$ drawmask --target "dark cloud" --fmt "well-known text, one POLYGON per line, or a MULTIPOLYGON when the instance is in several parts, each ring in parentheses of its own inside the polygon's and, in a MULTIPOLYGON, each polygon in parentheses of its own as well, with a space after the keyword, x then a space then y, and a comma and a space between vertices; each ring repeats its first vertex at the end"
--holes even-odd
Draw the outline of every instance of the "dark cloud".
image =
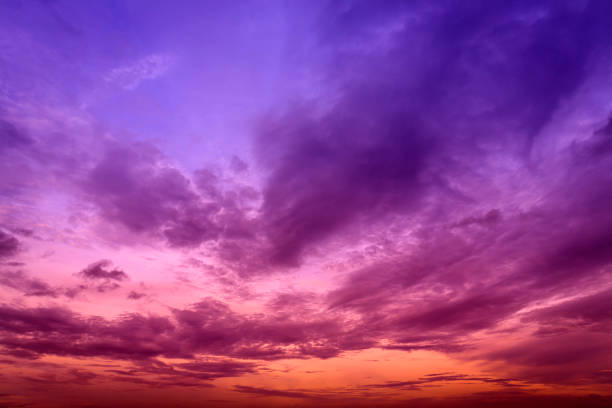
POLYGON ((525 321, 537 321, 545 325, 563 323, 569 321, 579 325, 608 325, 608 329, 612 329, 612 289, 608 289, 588 296, 584 296, 563 302, 554 306, 538 309, 530 313, 525 321))
POLYGON ((51 333, 56 332, 68 334, 82 332, 85 328, 85 324, 76 318, 75 314, 67 310, 58 308, 44 308, 18 309, 6 306, 3 306, 0 310, 1 321, 0 328, 9 332, 18 334, 39 333, 51 333))
POLYGON ((110 221, 118 223, 135 232, 164 232, 171 243, 186 245, 188 241, 201 242, 207 234, 215 232, 209 230, 208 213, 206 207, 198 208, 197 196, 190 188, 189 181, 176 169, 156 165, 163 157, 155 148, 145 145, 138 145, 131 148, 117 146, 109 148, 102 160, 92 169, 83 187, 91 195, 91 199, 98 205, 104 217, 110 221), (197 218, 179 219, 189 213, 197 218))
POLYGON ((474 376, 464 374, 446 373, 436 373, 432 374, 428 374, 418 379, 409 381, 390 381, 380 384, 370 384, 363 387, 369 388, 395 388, 407 390, 420 390, 423 385, 442 382, 460 382, 464 384, 472 382, 477 383, 489 383, 498 384, 507 387, 520 387, 521 383, 514 383, 518 380, 510 378, 497 378, 474 376))
POLYGON ((17 128, 14 124, 5 120, 0 119, 0 153, 4 153, 5 150, 13 148, 17 149, 25 145, 29 145, 32 141, 17 128))
POLYGON ((501 215, 500 211, 496 209, 489 210, 485 215, 479 216, 470 216, 463 219, 458 222, 455 226, 463 227, 475 224, 485 226, 498 223, 501 219, 501 215))
POLYGON ((257 372, 258 366, 253 363, 227 359, 209 358, 205 360, 194 360, 190 363, 176 364, 172 365, 156 359, 150 359, 137 361, 127 370, 109 369, 105 371, 110 374, 112 379, 123 382, 141 384, 156 388, 179 387, 212 387, 210 380, 225 377, 236 377, 257 372))
POLYGON ((178 323, 178 334, 186 340, 189 349, 241 358, 251 358, 273 360, 283 358, 303 358, 310 357, 327 358, 339 355, 343 350, 360 349, 372 345, 350 326, 344 326, 337 318, 333 319, 323 315, 315 315, 310 319, 292 319, 289 315, 281 319, 273 315, 257 318, 237 314, 220 302, 209 300, 197 304, 192 309, 174 310, 174 316, 178 323))
POLYGON ((25 228, 13 228, 11 231, 16 234, 26 237, 32 237, 34 233, 35 232, 31 229, 25 228))
POLYGON ((580 6, 570 2, 506 2, 502 5, 479 1, 466 5, 460 2, 451 2, 439 7, 427 7, 427 2, 392 2, 384 7, 364 1, 355 1, 350 6, 330 5, 322 16, 322 46, 330 47, 334 58, 330 70, 341 79, 358 77, 371 84, 381 77, 398 84, 399 89, 412 94, 426 113, 434 106, 445 110, 434 112, 443 117, 448 111, 450 103, 461 101, 463 111, 455 120, 472 119, 510 125, 525 135, 528 144, 549 120, 561 101, 573 92, 589 76, 588 65, 592 58, 599 56, 606 46, 606 38, 610 31, 608 20, 609 4, 601 1, 592 1, 580 6), (488 109, 481 115, 473 115, 471 108, 478 99, 486 103, 488 109), (380 27, 394 27, 386 44, 380 40, 380 27), (376 60, 377 55, 373 45, 381 45, 390 58, 376 60), (354 47, 355 41, 359 41, 364 47, 354 47), (416 15, 420 16, 417 21, 409 19, 416 15))
POLYGON ((249 167, 247 163, 243 160, 237 156, 233 155, 231 159, 230 166, 231 170, 237 173, 241 173, 246 171, 249 167))
POLYGON ((129 298, 127 299, 137 300, 142 298, 146 296, 146 295, 147 294, 134 291, 130 291, 130 292, 127 297, 129 298))
MULTIPOLYGON (((219 172, 201 168, 189 176, 168 163, 163 154, 149 144, 102 143, 101 153, 76 160, 40 141, 24 136, 13 123, 0 122, 1 152, 17 151, 59 174, 67 174, 64 187, 90 202, 103 221, 144 239, 156 239, 181 248, 205 247, 232 268, 238 279, 218 275, 228 287, 239 288, 242 280, 256 274, 300 265, 306 257, 370 239, 378 257, 368 257, 368 250, 356 249, 345 274, 331 291, 321 295, 292 291, 272 297, 261 314, 239 314, 220 301, 206 299, 189 307, 172 309, 169 316, 126 314, 114 319, 83 316, 62 308, 0 307, 1 353, 28 360, 46 355, 117 358, 133 366, 111 371, 117 380, 158 387, 202 385, 203 381, 258 372, 253 360, 332 358, 349 351, 376 347, 403 351, 431 350, 479 361, 483 367, 504 370, 500 377, 439 373, 412 380, 370 384, 365 389, 418 390, 433 384, 477 382, 512 388, 518 383, 599 387, 610 382, 610 266, 612 262, 612 204, 611 119, 591 135, 570 142, 545 130, 560 109, 571 103, 610 49, 612 3, 604 1, 568 2, 447 2, 435 5, 425 2, 389 2, 383 7, 374 2, 357 1, 339 4, 329 3, 320 19, 319 50, 329 64, 324 69, 326 96, 287 106, 282 112, 267 115, 258 122, 255 152, 263 178, 261 208, 251 208, 260 193, 240 185, 229 185, 219 172), (194 359, 190 363, 166 364, 156 357, 194 359)), ((604 397, 565 399, 532 396, 517 392, 448 401, 412 401, 414 406, 603 406, 610 401, 604 397)), ((20 272, 2 272, 0 283, 31 296, 74 295, 88 286, 59 291, 20 272)), ((128 275, 102 260, 78 273, 100 292, 116 290, 128 275)), ((263 397, 314 398, 316 393, 236 385, 234 391, 263 397)), ((0 257, 14 257, 20 246, 16 238, 0 230, 0 257)), ((3 176, 20 186, 19 172, 5 162, 3 176)), ((230 166, 235 175, 253 168, 233 156, 230 166)), ((89 383, 97 379, 77 371, 64 378, 89 383)), ((138 299, 146 295, 132 290, 127 298, 138 299)), ((33 383, 55 380, 32 377, 33 383)))
POLYGON ((0 284, 20 291, 26 296, 42 296, 57 297, 60 293, 57 289, 53 288, 45 282, 39 279, 30 277, 21 271, 0 271, 0 284))
POLYGON ((0 258, 5 258, 10 257, 16 255, 20 248, 20 244, 18 240, 14 237, 8 234, 1 230, 0 231, 0 258))
POLYGON ((108 260, 101 260, 91 264, 81 271, 80 270, 79 275, 85 279, 96 280, 122 281, 128 279, 128 275, 124 271, 117 269, 112 269, 108 268, 112 265, 112 262, 108 260))
MULTIPOLYGON (((4 270, 0 271, 0 285, 14 289, 20 292, 25 296, 44 297, 56 298, 62 296, 69 298, 74 298, 80 294, 87 291, 92 290, 102 293, 113 291, 121 287, 120 282, 130 279, 124 271, 111 267, 112 263, 107 260, 102 260, 89 265, 76 275, 86 280, 86 283, 69 286, 52 285, 44 280, 30 275, 20 270, 4 270)), ((132 299, 139 299, 147 295, 131 291, 127 298, 132 299)), ((23 266, 23 264, 12 265, 15 266, 23 266)), ((4 265, 11 266, 10 262, 4 265)))
POLYGON ((328 358, 336 356, 347 350, 356 350, 370 347, 375 343, 363 337, 354 325, 324 316, 314 316, 309 320, 298 320, 283 316, 282 321, 279 316, 239 315, 220 302, 206 300, 186 309, 174 309, 172 317, 144 316, 136 314, 129 314, 115 320, 82 317, 63 308, 16 308, 5 306, 0 310, 2 338, 1 345, 12 352, 22 351, 29 353, 87 357, 104 356, 117 359, 138 360, 159 356, 189 358, 199 353, 245 359, 272 360, 284 358, 328 358))
POLYGON ((528 408, 555 408, 559 407, 564 408, 605 408, 611 401, 610 397, 602 395, 593 394, 585 396, 549 395, 544 396, 531 394, 527 392, 514 391, 506 392, 494 391, 469 394, 462 397, 438 398, 423 398, 403 401, 397 405, 389 404, 388 407, 397 407, 409 405, 419 408, 432 408, 445 407, 458 408, 489 407, 493 406, 503 408, 510 408, 518 406, 528 408))
POLYGON ((490 362, 504 362, 506 366, 506 371, 526 382, 538 384, 592 385, 596 387, 607 383, 608 379, 600 374, 606 372, 612 354, 607 346, 609 342, 609 329, 604 332, 586 329, 569 327, 564 330, 546 332, 542 331, 530 338, 526 338, 512 346, 502 348, 483 354, 482 358, 490 362))
POLYGON ((505 295, 500 293, 494 294, 479 293, 475 294, 467 294, 461 298, 454 300, 450 300, 444 303, 438 301, 426 306, 422 309, 409 312, 405 315, 398 318, 398 323, 412 329, 428 331, 439 330, 455 333, 467 332, 467 333, 494 326, 495 322, 500 321, 510 313, 516 310, 514 293, 505 295))
POLYGON ((261 149, 260 156, 273 166, 264 192, 263 217, 266 223, 266 231, 273 248, 271 255, 274 262, 295 266, 308 243, 320 241, 362 216, 372 216, 403 208, 417 200, 424 188, 421 178, 425 170, 425 161, 436 142, 425 124, 413 116, 390 110, 379 109, 378 98, 394 98, 384 90, 381 95, 357 95, 321 119, 302 111, 293 112, 261 129, 262 143, 269 147, 261 149), (362 110, 369 112, 367 116, 361 115, 362 110))
POLYGON ((250 236, 250 227, 243 210, 243 205, 252 199, 251 194, 247 188, 235 189, 231 186, 222 190, 217 176, 209 170, 203 169, 196 172, 191 180, 183 173, 165 163, 165 157, 153 146, 143 143, 129 146, 113 145, 107 146, 104 156, 87 175, 81 186, 90 201, 96 205, 105 220, 122 226, 134 233, 164 240, 172 247, 197 247, 203 243, 242 238, 250 236))
MULTIPOLYGON (((422 200, 433 193, 438 201, 449 200, 449 186, 457 183, 464 174, 477 171, 486 156, 502 145, 508 154, 528 163, 534 141, 564 99, 570 96, 585 79, 590 58, 597 58, 610 32, 605 16, 609 5, 594 1, 581 8, 560 2, 540 4, 510 2, 502 5, 481 2, 468 6, 452 3, 434 9, 421 2, 388 4, 383 8, 370 2, 352 2, 350 6, 329 5, 322 20, 322 45, 333 57, 329 68, 337 82, 336 97, 321 110, 303 105, 289 108, 284 115, 262 121, 258 131, 259 159, 269 173, 264 191, 263 216, 265 233, 271 245, 270 261, 284 265, 296 265, 305 250, 358 222, 367 222, 396 213, 406 214, 422 207, 422 200), (386 42, 377 42, 376 33, 386 26, 394 27, 386 42), (410 19, 416 11, 420 16, 417 22, 410 19)), ((488 218, 473 221, 495 222, 499 217, 494 211, 488 218)))
MULTIPOLYGON (((508 320, 521 310, 544 300, 573 296, 576 300, 534 312, 524 322, 535 323, 541 333, 563 333, 573 335, 597 336, 590 331, 609 330, 606 300, 611 261, 610 236, 612 221, 608 209, 612 203, 609 187, 612 165, 607 157, 586 148, 601 138, 601 129, 582 142, 573 144, 565 151, 564 164, 570 175, 560 183, 551 183, 550 188, 538 203, 526 211, 512 212, 501 217, 498 210, 479 216, 469 215, 457 223, 452 214, 414 236, 419 240, 408 251, 391 256, 349 273, 341 284, 326 296, 331 310, 340 309, 356 311, 369 323, 369 331, 390 334, 394 342, 385 347, 407 350, 431 349, 454 353, 469 350, 471 341, 466 337, 479 332, 496 329, 497 325, 508 320), (586 298, 583 294, 600 290, 599 294, 586 298), (488 228, 465 228, 474 224, 484 225, 488 228)), ((578 346, 572 352, 603 356, 600 349, 578 346)), ((561 350, 558 359, 568 358, 561 350)))
MULTIPOLYGON (((123 271, 117 268, 111 269, 112 262, 108 260, 101 260, 91 264, 77 274, 79 276, 90 282, 96 283, 92 286, 98 293, 103 293, 115 290, 121 287, 120 282, 124 281, 129 279, 128 275, 123 271)), ((74 297, 80 292, 89 288, 90 288, 90 285, 80 285, 76 287, 66 289, 65 294, 69 297, 74 297)))
POLYGON ((270 397, 298 398, 314 398, 311 394, 303 392, 295 391, 288 391, 278 390, 256 387, 238 385, 234 386, 234 390, 241 393, 253 394, 254 395, 270 397))
MULTIPOLYGON (((201 354, 229 358, 257 360, 273 360, 291 358, 324 358, 336 357, 347 351, 379 347, 409 351, 420 350, 435 350, 453 354, 473 356, 488 362, 509 361, 515 369, 515 376, 498 379, 489 377, 442 374, 432 375, 413 381, 383 384, 379 386, 417 389, 430 382, 467 381, 493 383, 509 387, 522 383, 561 383, 576 384, 607 380, 599 374, 606 371, 605 361, 609 361, 608 332, 610 327, 605 308, 606 291, 584 299, 573 300, 560 305, 531 312, 528 322, 539 322, 539 327, 560 325, 566 331, 547 334, 543 332, 514 345, 485 353, 471 347, 467 336, 480 330, 495 327, 501 316, 517 306, 507 299, 497 299, 491 295, 470 296, 442 307, 412 305, 415 309, 387 318, 377 312, 349 317, 340 312, 318 315, 312 311, 310 318, 293 319, 290 314, 280 311, 262 315, 240 315, 218 301, 205 300, 187 309, 175 309, 170 317, 129 314, 113 320, 82 316, 61 308, 19 308, 4 306, 0 312, 0 343, 5 353, 18 357, 31 359, 43 355, 86 357, 103 357, 126 360, 141 364, 155 357, 190 358, 201 354), (556 341, 554 345, 542 340, 552 335, 556 341), (502 308, 494 306, 505 302, 510 305, 502 308)), ((171 370, 183 370, 178 375, 202 380, 250 372, 256 368, 250 363, 218 363, 204 360, 178 364, 171 370)))
MULTIPOLYGON (((91 289, 95 290, 100 293, 108 292, 120 288, 119 284, 111 278, 99 276, 96 278, 90 276, 86 279, 99 282, 93 285, 88 285, 82 284, 71 286, 53 286, 41 279, 29 275, 22 271, 18 270, 16 271, 0 271, 0 285, 14 289, 20 292, 25 296, 58 298, 57 297, 64 296, 71 299, 84 292, 91 289)), ((122 276, 114 274, 116 280, 122 276)))
POLYGON ((61 308, 17 309, 6 307, 2 311, 4 322, 1 328, 7 335, 2 342, 3 347, 14 350, 25 350, 42 355, 46 354, 83 357, 104 356, 122 359, 142 359, 162 354, 176 355, 177 349, 172 340, 168 337, 173 330, 172 324, 165 318, 134 315, 126 315, 112 323, 98 318, 87 319, 61 308), (154 343, 149 340, 156 337, 154 343))
POLYGON ((252 363, 232 360, 221 360, 201 361, 195 360, 188 363, 177 364, 176 367, 188 371, 192 375, 197 376, 203 379, 211 379, 223 377, 233 377, 256 372, 256 365, 252 363))

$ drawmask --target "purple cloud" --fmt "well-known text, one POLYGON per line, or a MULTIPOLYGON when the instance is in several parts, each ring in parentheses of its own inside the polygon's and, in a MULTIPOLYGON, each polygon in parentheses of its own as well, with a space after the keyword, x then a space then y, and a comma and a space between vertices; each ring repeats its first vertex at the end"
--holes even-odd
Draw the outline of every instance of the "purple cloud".
POLYGON ((26 296, 43 296, 56 297, 59 295, 59 291, 40 279, 30 277, 21 271, 0 271, 0 284, 20 291, 26 296))
POLYGON ((19 242, 16 238, 0 230, 0 258, 5 258, 14 256, 18 252, 20 247, 19 242))
POLYGON ((86 279, 94 280, 98 280, 121 281, 128 279, 128 275, 124 271, 117 269, 106 269, 113 264, 108 260, 102 260, 91 264, 81 271, 80 271, 78 275, 86 279))
POLYGON ((142 298, 146 296, 146 294, 135 291, 130 291, 130 293, 128 295, 128 299, 137 300, 142 298))
POLYGON ((31 143, 31 140, 21 132, 11 123, 7 121, 0 119, 0 154, 3 154, 5 150, 12 149, 17 149, 23 146, 31 143))
MULTIPOLYGON (((527 161, 536 136, 547 123, 563 98, 571 94, 585 79, 586 65, 605 41, 607 25, 601 16, 603 3, 591 3, 581 12, 572 13, 562 4, 551 5, 544 17, 532 25, 521 17, 536 12, 539 6, 509 4, 502 7, 482 3, 478 7, 427 9, 422 5, 392 4, 385 8, 359 1, 348 9, 331 7, 326 17, 327 28, 322 39, 339 57, 352 62, 350 67, 335 59, 330 69, 338 78, 338 89, 333 105, 323 112, 304 106, 287 109, 287 113, 263 121, 259 128, 259 158, 269 174, 264 190, 263 218, 266 233, 271 245, 271 261, 287 265, 297 265, 304 250, 357 222, 367 223, 392 214, 423 210, 421 200, 434 193, 437 200, 452 199, 450 186, 471 170, 476 155, 487 155, 496 143, 510 143, 518 159, 527 161), (355 38, 371 36, 372 25, 384 26, 399 15, 416 9, 423 12, 420 25, 406 24, 396 32, 386 48, 350 47, 355 38), (567 44, 550 46, 550 38, 565 38, 567 44), (476 104, 487 104, 486 112, 479 112, 476 104), (518 132, 522 135, 520 140, 506 139, 518 132), (474 42, 477 37, 487 38, 487 42, 474 42), (493 133, 496 139, 486 140, 493 133)), ((498 213, 491 213, 494 222, 498 213)))
POLYGON ((421 406, 595 406, 609 404, 608 397, 550 397, 530 394, 530 388, 559 387, 572 393, 609 392, 610 368, 612 229, 612 123, 608 101, 612 4, 605 1, 477 2, 355 2, 200 6, 195 4, 150 7, 97 4, 89 8, 71 3, 0 5, 0 78, 0 259, 0 283, 10 298, 0 309, 0 352, 11 365, 45 363, 45 356, 71 357, 71 361, 116 360, 113 367, 54 367, 50 373, 25 373, 16 380, 32 388, 74 384, 94 387, 107 380, 137 387, 226 387, 238 399, 252 396, 312 400, 337 406, 379 403, 421 406), (375 348, 392 356, 444 353, 456 367, 449 372, 389 380, 383 375, 340 389, 295 389, 270 374, 270 367, 312 359, 332 359, 375 348), (107 260, 96 261, 71 277, 62 267, 117 251, 144 287, 155 288, 155 299, 133 289, 119 290, 131 277, 107 260), (465 397, 408 399, 436 387, 469 385, 486 392, 465 397), (271 381, 264 386, 228 384, 214 379, 247 375, 271 381), (83 304, 86 291, 93 291, 97 304, 83 304), (484 374, 463 374, 476 363, 484 374), (100 316, 77 313, 100 307, 100 316), (74 286, 62 280, 77 276, 82 280, 74 286), (54 281, 40 279, 48 270, 54 281), (111 307, 102 301, 116 296, 111 307))

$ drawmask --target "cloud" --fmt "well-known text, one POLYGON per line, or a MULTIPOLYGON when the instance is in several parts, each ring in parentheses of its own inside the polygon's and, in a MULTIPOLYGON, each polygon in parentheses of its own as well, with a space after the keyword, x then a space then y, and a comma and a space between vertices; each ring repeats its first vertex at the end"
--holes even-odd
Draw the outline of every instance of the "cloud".
POLYGON ((516 380, 511 378, 497 378, 474 376, 464 374, 448 373, 435 373, 431 374, 428 374, 416 380, 406 381, 390 381, 380 384, 369 384, 363 387, 370 388, 394 388, 410 390, 420 390, 421 386, 439 382, 460 382, 464 384, 467 382, 473 382, 492 383, 502 385, 505 387, 520 387, 523 385, 515 383, 516 380))
POLYGON ((530 313, 525 317, 525 321, 537 321, 542 324, 547 325, 563 324, 568 321, 580 326, 601 325, 608 325, 612 330, 612 287, 608 289, 589 295, 576 298, 562 302, 552 306, 537 309, 530 313))
POLYGON ((173 60, 170 56, 158 53, 149 55, 129 64, 112 69, 104 77, 105 81, 116 85, 127 90, 133 90, 139 86, 143 81, 156 79, 164 75, 173 64, 173 60))
POLYGON ((128 299, 137 300, 142 298, 146 296, 146 295, 147 294, 134 291, 130 291, 130 292, 128 295, 128 299))
POLYGON ((3 321, 0 328, 6 335, 0 343, 7 349, 42 354, 89 357, 104 356, 118 359, 139 360, 158 356, 188 358, 198 354, 205 354, 245 359, 274 360, 284 358, 327 358, 336 356, 344 351, 371 347, 372 343, 364 339, 350 326, 323 316, 317 316, 307 321, 295 319, 281 321, 274 316, 240 315, 230 310, 225 304, 211 300, 205 300, 185 309, 175 309, 171 317, 129 314, 113 320, 81 316, 63 308, 18 308, 4 306, 0 311, 3 321))
POLYGON ((462 397, 438 398, 427 398, 411 399, 405 400, 396 405, 390 404, 390 407, 408 405, 420 408, 427 408, 448 407, 457 408, 486 407, 494 406, 496 407, 509 408, 519 406, 529 408, 554 408, 558 407, 569 408, 577 407, 594 408, 603 408, 611 402, 608 396, 594 394, 589 396, 543 395, 536 395, 526 392, 513 391, 507 392, 493 391, 495 392, 484 392, 467 395, 462 397))
POLYGON ((301 399, 306 398, 314 398, 311 394, 303 392, 294 391, 290 391, 276 390, 256 387, 237 385, 233 387, 235 391, 242 393, 252 394, 261 396, 272 397, 297 398, 301 399))
MULTIPOLYGON (((537 310, 528 315, 530 319, 542 319, 539 328, 571 319, 578 322, 575 326, 564 324, 565 332, 555 333, 556 342, 554 346, 542 342, 538 336, 550 336, 543 332, 532 337, 522 337, 519 343, 487 351, 471 347, 468 336, 483 329, 495 327, 501 313, 505 316, 509 311, 493 306, 504 303, 492 297, 482 295, 455 302, 441 308, 430 306, 423 311, 417 309, 389 318, 381 317, 381 309, 349 318, 342 313, 311 314, 308 319, 292 317, 290 311, 256 315, 238 314, 222 303, 208 299, 184 309, 174 309, 171 316, 145 316, 133 313, 112 320, 82 316, 62 308, 17 308, 4 305, 0 311, 2 336, 0 342, 6 353, 33 358, 46 354, 79 357, 105 357, 139 363, 156 357, 175 358, 193 358, 199 355, 252 360, 274 360, 290 358, 327 358, 339 356, 348 351, 376 347, 408 350, 436 350, 462 357, 474 356, 491 364, 503 359, 513 363, 514 375, 499 380, 484 376, 431 375, 411 382, 390 383, 384 386, 417 388, 423 384, 441 381, 479 381, 510 386, 516 382, 555 383, 573 383, 605 381, 598 373, 605 371, 607 358, 607 336, 600 313, 588 306, 605 298, 608 292, 549 308, 537 310), (590 314, 577 321, 580 309, 590 314), (576 340, 580 338, 590 340, 586 343, 576 340)), ((197 362, 179 364, 176 368, 193 372, 204 371, 200 378, 215 378, 215 370, 228 374, 236 370, 236 375, 255 369, 252 365, 213 364, 197 362)), ((508 308, 517 308, 510 302, 508 308)))
POLYGON ((523 211, 508 211, 503 218, 495 215, 494 222, 486 221, 486 228, 466 228, 485 219, 470 215, 457 224, 454 215, 438 214, 442 221, 428 227, 426 232, 414 234, 415 239, 405 252, 390 251, 388 256, 348 273, 340 285, 325 296, 331 309, 352 310, 371 323, 369 331, 389 333, 394 341, 385 347, 409 350, 430 349, 452 352, 466 350, 474 340, 469 337, 511 321, 524 309, 556 298, 573 296, 580 300, 534 312, 529 322, 536 322, 543 331, 561 329, 583 333, 584 326, 592 324, 607 328, 604 298, 607 294, 611 260, 609 253, 611 218, 607 209, 612 203, 608 188, 612 163, 607 158, 592 151, 590 160, 584 160, 585 148, 601 137, 601 131, 595 131, 592 137, 567 149, 564 164, 573 175, 562 183, 552 185, 535 206, 523 211), (604 290, 593 302, 584 297, 584 293, 604 290), (594 315, 590 320, 587 314, 588 309, 594 315), (546 317, 539 320, 537 312, 546 317), (573 313, 572 317, 561 317, 573 313))
POLYGON ((29 145, 32 141, 20 131, 17 128, 14 124, 8 121, 0 119, 0 154, 3 154, 5 150, 12 149, 17 149, 17 150, 21 147, 29 145))
MULTIPOLYGON (((438 202, 440 206, 478 198, 466 183, 475 174, 485 172, 486 157, 503 148, 507 158, 529 164, 533 145, 539 133, 549 122, 564 98, 570 97, 586 79, 588 64, 605 42, 609 28, 601 14, 607 6, 594 1, 579 12, 557 2, 546 6, 514 3, 500 7, 483 3, 476 7, 457 7, 453 5, 432 9, 420 4, 393 3, 384 8, 365 2, 355 2, 348 7, 331 5, 322 19, 321 45, 334 57, 327 69, 334 85, 332 102, 289 105, 284 114, 272 115, 262 120, 258 129, 258 157, 268 176, 263 190, 262 227, 270 245, 269 262, 287 266, 298 266, 304 253, 327 240, 346 238, 348 227, 367 225, 393 215, 409 215, 429 211, 427 203, 438 202), (356 39, 371 38, 388 26, 395 27, 385 45, 361 43, 356 39), (539 15, 538 20, 526 19, 524 15, 539 15), (551 38, 563 38, 563 42, 551 42, 551 38), (419 14, 418 23, 408 18, 419 14)), ((469 222, 496 221, 496 212, 486 219, 469 222)))
MULTIPOLYGON (((113 244, 165 243, 171 248, 212 257, 230 272, 213 275, 234 291, 258 282, 254 276, 282 271, 290 285, 291 269, 313 260, 303 272, 326 282, 320 293, 288 289, 266 297, 259 313, 238 313, 222 301, 206 298, 192 305, 171 308, 168 315, 128 313, 112 318, 81 315, 66 308, 5 305, 0 308, 1 352, 19 359, 35 359, 45 355, 117 359, 130 368, 108 372, 119 380, 157 387, 196 386, 213 379, 259 372, 256 361, 339 357, 350 351, 377 348, 407 352, 426 350, 448 354, 457 361, 475 361, 499 376, 441 373, 408 380, 370 384, 369 389, 416 390, 439 383, 478 382, 511 388, 517 383, 599 387, 610 382, 610 277, 612 261, 612 199, 611 120, 577 110, 582 135, 558 122, 596 83, 593 76, 609 49, 611 7, 607 2, 491 3, 429 5, 424 2, 390 2, 385 6, 358 1, 347 4, 329 4, 318 20, 317 56, 324 60, 325 96, 285 105, 284 109, 261 117, 256 128, 255 164, 231 157, 231 177, 262 176, 261 193, 207 167, 188 174, 150 143, 131 143, 94 135, 95 143, 73 140, 74 129, 63 130, 47 124, 29 127, 7 114, 0 123, 1 176, 9 199, 29 190, 41 193, 47 184, 76 200, 69 208, 84 208, 95 224, 114 229, 113 244), (188 363, 165 364, 161 359, 194 359, 188 363), (585 128, 600 126, 590 136, 585 128)), ((82 290, 114 291, 129 276, 103 259, 77 273, 88 283, 72 288, 55 288, 22 272, 1 272, 0 283, 30 296, 73 296, 82 290)), ((108 72, 106 80, 129 90, 163 74, 169 63, 162 56, 151 56, 108 72)), ((316 392, 241 385, 234 391, 264 397, 311 398, 316 392)), ((21 242, 0 230, 0 258, 17 255, 21 242)), ((559 400, 503 394, 500 403, 554 404, 559 400)), ((61 378, 93 383, 86 373, 73 373, 61 378)), ((132 290, 126 297, 135 301, 146 295, 132 290)), ((465 400, 452 403, 467 406, 483 400, 465 400)), ((27 237, 27 228, 6 230, 27 237)))
MULTIPOLYGON (((128 275, 123 271, 116 268, 114 269, 110 269, 112 262, 108 260, 101 260, 91 264, 77 274, 79 276, 86 280, 86 281, 95 282, 95 289, 100 293, 112 291, 121 287, 122 286, 118 283, 129 279, 128 275)), ((88 289, 89 285, 79 285, 79 286, 72 288, 66 290, 66 296, 73 297, 81 291, 88 289)))
POLYGON ((494 224, 500 221, 501 217, 500 211, 496 209, 492 209, 482 216, 470 216, 463 219, 456 224, 457 227, 463 227, 476 224, 477 225, 481 225, 485 226, 489 225, 494 224))
POLYGON ((196 360, 188 363, 177 364, 176 367, 186 370, 194 374, 189 374, 205 379, 211 379, 223 377, 233 377, 256 372, 257 365, 252 363, 232 360, 210 360, 200 361, 196 360))
POLYGON ((32 229, 24 228, 15 228, 11 230, 13 231, 12 232, 18 235, 20 235, 26 237, 31 237, 34 235, 34 231, 32 229))
POLYGON ((45 282, 39 279, 30 277, 21 271, 0 271, 0 284, 20 291, 26 296, 42 296, 57 297, 61 292, 57 289, 53 288, 45 282))
POLYGON ((8 234, 1 230, 0 231, 0 258, 7 258, 16 255, 19 250, 20 246, 19 241, 14 237, 8 234))
POLYGON ((420 179, 425 171, 425 162, 435 142, 426 126, 414 117, 382 109, 369 102, 387 96, 383 95, 357 95, 322 119, 313 118, 303 111, 294 112, 260 130, 263 145, 275 147, 262 149, 259 154, 274 166, 264 191, 263 217, 267 234, 272 246, 271 261, 288 265, 296 265, 308 243, 320 241, 362 215, 372 215, 400 209, 407 206, 418 198, 424 188, 420 179), (361 115, 361 111, 369 111, 367 119, 361 115), (330 130, 336 132, 330 137, 324 138, 330 130), (366 119, 369 124, 359 122, 366 119))
POLYGON ((128 279, 127 275, 123 271, 115 270, 106 271, 102 268, 111 263, 108 261, 102 261, 93 264, 78 274, 90 282, 95 282, 94 284, 60 285, 53 286, 43 280, 32 276, 20 270, 11 270, 0 271, 0 285, 17 290, 25 296, 56 298, 62 296, 71 299, 88 290, 93 289, 100 293, 103 293, 115 290, 122 286, 117 282, 128 279))
POLYGON ((337 356, 345 349, 359 349, 370 343, 354 336, 358 333, 352 333, 349 327, 345 327, 338 321, 325 316, 313 316, 307 320, 287 318, 281 320, 271 316, 256 318, 237 314, 218 301, 206 300, 196 304, 190 309, 174 310, 174 316, 178 323, 178 334, 186 340, 187 346, 191 350, 242 358, 250 358, 272 360, 284 358, 303 358, 310 357, 327 358, 337 356))
POLYGON ((86 279, 93 280, 97 280, 122 281, 128 279, 128 275, 124 271, 117 269, 105 269, 112 265, 111 261, 107 260, 102 260, 91 264, 87 267, 81 271, 80 271, 78 275, 86 279))
POLYGON ((129 146, 110 145, 102 158, 90 171, 80 186, 88 199, 98 208, 102 217, 108 222, 122 226, 132 233, 166 241, 171 247, 197 247, 203 243, 248 236, 248 222, 242 209, 243 196, 232 191, 222 193, 216 184, 216 177, 206 169, 195 173, 194 182, 200 191, 196 191, 192 182, 187 176, 178 170, 164 163, 164 157, 156 148, 147 144, 137 144, 129 146))

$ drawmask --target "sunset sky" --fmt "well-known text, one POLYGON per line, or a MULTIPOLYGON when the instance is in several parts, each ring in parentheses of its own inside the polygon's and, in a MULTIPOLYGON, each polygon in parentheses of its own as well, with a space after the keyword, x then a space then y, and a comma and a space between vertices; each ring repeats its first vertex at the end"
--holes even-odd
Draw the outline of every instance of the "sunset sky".
POLYGON ((612 1, 370 0, 128 1, 0 0, 0 408, 315 407, 612 407, 612 1))

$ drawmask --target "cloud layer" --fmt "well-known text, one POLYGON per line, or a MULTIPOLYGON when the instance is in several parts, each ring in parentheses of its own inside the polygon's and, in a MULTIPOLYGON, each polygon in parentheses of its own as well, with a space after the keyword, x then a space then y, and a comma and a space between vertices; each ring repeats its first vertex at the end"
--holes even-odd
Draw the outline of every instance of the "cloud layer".
POLYGON ((368 1, 242 4, 83 5, 58 2, 2 6, 0 52, 0 164, 0 384, 0 406, 91 406, 89 397, 105 389, 130 389, 130 396, 101 399, 100 406, 237 405, 338 406, 606 406, 612 393, 612 286, 612 112, 609 68, 612 61, 612 2, 588 1, 372 2, 368 1))

